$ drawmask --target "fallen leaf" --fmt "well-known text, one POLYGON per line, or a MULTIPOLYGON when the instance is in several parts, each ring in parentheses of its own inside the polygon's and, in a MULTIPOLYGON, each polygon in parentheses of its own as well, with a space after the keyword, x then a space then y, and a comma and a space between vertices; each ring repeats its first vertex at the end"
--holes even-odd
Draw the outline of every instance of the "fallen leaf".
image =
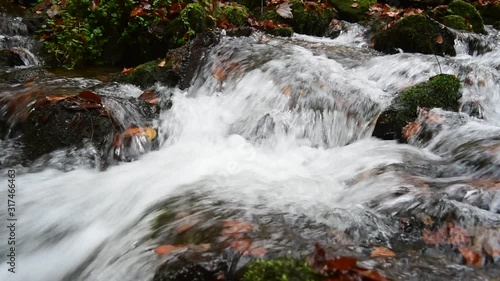
POLYGON ((64 95, 62 96, 46 96, 46 100, 50 102, 53 102, 63 100, 67 98, 72 97, 72 95, 64 95))
POLYGON ((126 131, 121 134, 124 136, 133 136, 142 135, 142 134, 144 130, 142 128, 138 127, 132 127, 126 130, 126 131))
POLYGON ((145 13, 142 8, 143 7, 138 6, 136 7, 131 11, 130 16, 131 17, 133 17, 145 15, 145 13))
POLYGON ((420 130, 420 125, 418 121, 414 121, 409 123, 402 129, 403 139, 407 141, 412 137, 417 135, 420 130))
POLYGON ((156 93, 152 91, 144 91, 139 97, 139 99, 145 101, 150 104, 155 105, 159 103, 159 99, 156 93))
POLYGON ((285 86, 282 90, 283 94, 289 97, 292 95, 292 87, 289 85, 285 86))
POLYGON ((165 59, 164 61, 163 59, 158 65, 158 67, 164 67, 166 63, 165 59))
POLYGON ((395 257, 396 255, 393 251, 385 247, 375 247, 372 251, 370 256, 373 257, 395 257))
POLYGON ((250 248, 252 243, 252 241, 248 239, 237 239, 239 240, 232 241, 230 244, 230 246, 234 251, 239 253, 242 254, 246 253, 250 248))
POLYGON ((93 92, 89 91, 81 91, 77 96, 77 97, 87 101, 93 102, 99 104, 103 103, 102 102, 102 98, 97 94, 93 92))
POLYGON ((134 70, 134 68, 124 68, 122 71, 123 75, 124 74, 132 73, 134 70))
POLYGON ((227 74, 225 70, 221 67, 217 67, 213 69, 212 68, 212 72, 214 76, 217 80, 221 81, 221 82, 226 80, 227 78, 227 74))
POLYGON ((150 127, 148 127, 144 130, 144 134, 150 141, 154 140, 157 136, 157 134, 156 130, 150 127))
POLYGON ((351 5, 352 8, 356 8, 360 5, 358 3, 354 3, 351 5))
POLYGON ((342 271, 346 271, 352 269, 356 266, 357 262, 356 258, 349 257, 345 257, 341 256, 333 259, 328 259, 326 262, 326 271, 329 272, 333 272, 338 270, 342 271))
POLYGON ((443 39, 442 35, 439 34, 436 38, 436 43, 441 44, 442 44, 444 40, 443 39))
POLYGON ((293 18, 293 16, 291 8, 288 2, 283 2, 276 7, 276 13, 282 17, 285 18, 293 18))
POLYGON ((165 255, 177 249, 185 247, 182 245, 159 245, 161 246, 157 246, 154 251, 155 251, 156 254, 161 255, 165 255))

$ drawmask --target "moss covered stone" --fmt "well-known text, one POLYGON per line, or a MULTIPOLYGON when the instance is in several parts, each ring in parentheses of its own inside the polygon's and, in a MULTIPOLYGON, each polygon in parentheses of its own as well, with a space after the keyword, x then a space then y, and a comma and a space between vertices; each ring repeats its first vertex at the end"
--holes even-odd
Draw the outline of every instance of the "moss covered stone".
POLYGON ((370 6, 378 2, 375 0, 360 0, 356 1, 350 0, 329 0, 329 3, 333 5, 337 9, 339 18, 351 22, 358 22, 362 21, 366 19, 366 14, 370 6))
POLYGON ((435 108, 440 108, 451 111, 456 111, 459 109, 461 96, 460 89, 460 81, 454 75, 440 74, 429 79, 429 81, 416 85, 401 93, 398 97, 394 99, 390 107, 381 114, 377 121, 373 136, 385 139, 401 139, 403 126, 417 118, 417 111, 418 107, 435 108))
POLYGON ((285 37, 291 37, 293 34, 293 29, 290 27, 281 27, 277 28, 271 29, 266 30, 266 33, 276 36, 285 37))
POLYGON ((238 27, 239 27, 243 26, 247 24, 247 19, 249 16, 249 12, 247 8, 243 6, 239 5, 228 5, 223 8, 223 13, 228 21, 234 25, 238 27))
POLYGON ((386 53, 397 53, 397 47, 406 52, 416 52, 425 54, 448 55, 455 56, 454 42, 455 36, 451 31, 441 27, 438 23, 423 15, 413 15, 405 17, 398 21, 395 25, 388 29, 377 32, 373 38, 375 49, 386 53))
POLYGON ((257 260, 250 263, 247 268, 241 280, 244 281, 308 281, 319 281, 326 278, 314 272, 310 266, 303 260, 297 260, 289 258, 277 258, 279 259, 267 260, 257 260))
POLYGON ((123 74, 118 75, 114 80, 124 83, 129 83, 144 88, 151 86, 157 82, 159 82, 169 86, 175 86, 179 82, 180 78, 178 74, 172 69, 172 63, 168 62, 162 67, 159 66, 159 61, 155 60, 140 65, 135 68, 131 73, 123 74))
POLYGON ((468 20, 472 26, 472 30, 477 33, 481 33, 485 34, 486 32, 484 28, 483 20, 481 16, 477 10, 470 4, 466 2, 460 0, 456 0, 450 3, 448 7, 452 14, 460 16, 468 20))
POLYGON ((455 15, 450 15, 443 17, 443 24, 445 24, 445 25, 455 29, 462 30, 470 31, 471 30, 465 19, 461 16, 455 15))

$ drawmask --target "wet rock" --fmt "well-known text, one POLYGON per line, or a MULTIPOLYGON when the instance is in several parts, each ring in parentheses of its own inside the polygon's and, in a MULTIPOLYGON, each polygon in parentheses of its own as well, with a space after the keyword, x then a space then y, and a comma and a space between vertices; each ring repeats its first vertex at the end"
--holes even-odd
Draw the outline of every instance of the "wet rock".
POLYGON ((29 13, 25 15, 24 15, 22 20, 25 25, 26 25, 27 29, 30 34, 34 34, 39 31, 40 31, 42 27, 46 22, 48 20, 48 16, 44 13, 39 14, 33 13, 29 13))
POLYGON ((455 56, 456 52, 454 48, 454 43, 455 35, 435 21, 423 15, 411 15, 403 18, 391 27, 386 30, 382 30, 378 32, 373 36, 374 46, 376 50, 391 54, 399 52, 396 50, 399 48, 406 52, 414 52, 426 54, 446 55, 455 56))
POLYGON ((477 33, 481 33, 486 34, 484 27, 483 20, 481 16, 477 10, 470 4, 466 2, 459 0, 455 0, 447 6, 451 14, 460 16, 468 20, 468 21, 472 26, 472 30, 477 33))
POLYGON ((109 116, 102 111, 95 108, 73 107, 70 98, 61 102, 50 102, 33 110, 26 121, 24 138, 25 148, 25 154, 28 159, 35 159, 47 153, 61 148, 74 146, 78 147, 82 145, 84 139, 91 141, 96 148, 102 148, 107 144, 111 142, 111 134, 114 130, 114 127, 109 116))
POLYGON ((441 5, 446 5, 452 1, 453 0, 410 0, 406 1, 392 0, 379 0, 376 2, 383 3, 388 4, 388 5, 397 7, 406 8, 419 8, 424 9, 430 7, 435 7, 441 5))
POLYGON ((395 98, 389 107, 378 118, 373 134, 373 136, 384 139, 395 139, 402 140, 402 130, 407 124, 417 118, 418 111, 418 107, 435 108, 440 108, 451 111, 457 111, 459 108, 461 95, 460 91, 460 81, 453 75, 442 74, 430 78, 429 81, 414 86, 403 92, 395 98))
POLYGON ((174 262, 166 263, 158 270, 153 279, 153 281, 215 281, 224 280, 225 273, 228 269, 228 265, 227 261, 221 258, 209 255, 202 258, 202 261, 192 262, 194 261, 187 261, 183 259, 179 259, 174 262))
POLYGON ((7 73, 0 74, 0 83, 14 84, 23 83, 33 79, 37 79, 53 75, 50 72, 42 68, 30 67, 32 68, 16 69, 7 73))
POLYGON ((232 24, 237 27, 239 27, 243 26, 247 24, 247 19, 250 14, 247 8, 244 6, 237 4, 234 4, 230 5, 226 5, 222 10, 222 11, 226 18, 228 22, 232 24))
POLYGON ((345 20, 351 22, 358 22, 366 20, 366 14, 370 6, 378 2, 375 0, 357 0, 359 1, 351 0, 329 0, 328 2, 338 11, 338 15, 339 19, 345 20))
POLYGON ((2 49, 4 50, 0 50, 0 67, 9 67, 20 66, 24 65, 24 63, 19 53, 16 52, 12 50, 6 49, 2 49))
POLYGON ((116 81, 124 83, 128 83, 144 88, 154 85, 157 81, 168 86, 175 86, 179 82, 180 78, 178 73, 172 69, 172 62, 167 63, 163 66, 159 66, 161 62, 156 60, 155 60, 142 64, 134 68, 132 72, 128 73, 122 74, 115 78, 116 81))

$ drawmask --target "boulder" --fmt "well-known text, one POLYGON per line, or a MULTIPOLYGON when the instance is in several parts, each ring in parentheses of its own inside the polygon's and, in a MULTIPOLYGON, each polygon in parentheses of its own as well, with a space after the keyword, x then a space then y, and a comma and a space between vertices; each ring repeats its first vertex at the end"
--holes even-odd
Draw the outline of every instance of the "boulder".
POLYGON ((454 43, 455 35, 449 30, 442 26, 434 20, 423 15, 413 15, 404 17, 388 29, 383 29, 375 33, 372 40, 376 50, 391 54, 397 53, 399 48, 406 52, 413 52, 417 53, 441 55, 442 56, 446 55, 455 56, 456 52, 454 48, 454 43))
POLYGON ((443 17, 442 23, 446 25, 446 26, 459 30, 471 31, 471 29, 466 20, 462 16, 456 15, 450 15, 443 17))
POLYGON ((461 85, 459 80, 455 76, 446 74, 441 74, 430 78, 429 81, 416 85, 404 91, 393 100, 391 104, 379 117, 374 129, 373 136, 384 139, 393 139, 402 140, 402 129, 410 122, 416 119, 419 107, 430 108, 440 108, 451 111, 459 111, 461 95, 460 90, 461 85))
POLYGON ((468 3, 461 0, 455 0, 448 5, 448 8, 451 14, 460 16, 468 20, 468 21, 472 26, 472 30, 477 33, 487 34, 484 28, 483 20, 481 16, 478 11, 474 7, 474 6, 468 3))
POLYGON ((492 2, 485 5, 477 5, 476 8, 479 12, 484 22, 484 24, 492 25, 496 25, 500 24, 500 2, 496 1, 498 2, 492 2))
POLYGON ((12 71, 5 73, 0 74, 0 83, 14 84, 23 83, 33 79, 36 79, 53 75, 45 69, 36 67, 29 67, 31 68, 16 69, 12 71))

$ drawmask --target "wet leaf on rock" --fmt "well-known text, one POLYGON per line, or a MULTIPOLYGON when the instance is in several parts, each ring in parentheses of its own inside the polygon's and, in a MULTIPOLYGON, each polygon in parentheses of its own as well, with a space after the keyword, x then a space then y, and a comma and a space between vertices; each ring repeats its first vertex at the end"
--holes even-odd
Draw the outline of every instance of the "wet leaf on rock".
POLYGON ((458 249, 463 256, 467 265, 476 267, 480 267, 483 266, 485 260, 483 255, 481 254, 480 249, 474 249, 470 247, 462 247, 458 249))
POLYGON ((134 68, 124 68, 121 73, 126 74, 132 73, 134 70, 134 68))
POLYGON ((441 44, 443 44, 444 40, 442 36, 442 35, 439 34, 436 38, 436 43, 441 44))
POLYGON ((170 253, 175 250, 186 247, 183 245, 158 245, 154 250, 157 255, 165 255, 170 253))

